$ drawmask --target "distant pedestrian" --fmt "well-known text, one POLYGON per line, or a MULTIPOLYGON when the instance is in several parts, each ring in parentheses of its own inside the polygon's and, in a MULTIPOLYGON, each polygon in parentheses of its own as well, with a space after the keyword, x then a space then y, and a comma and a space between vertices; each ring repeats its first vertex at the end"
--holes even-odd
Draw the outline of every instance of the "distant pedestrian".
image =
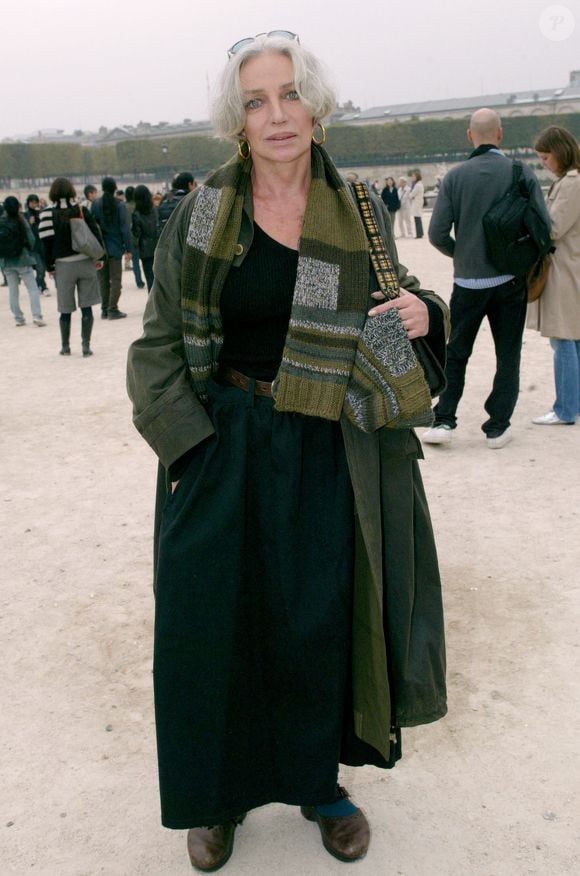
POLYGON ((82 203, 83 208, 87 210, 91 210, 94 202, 98 196, 98 191, 96 187, 91 184, 87 184, 84 188, 83 192, 84 194, 84 199, 82 203))
POLYGON ((160 228, 162 230, 173 211, 183 197, 196 188, 194 176, 188 172, 181 172, 174 177, 170 191, 161 201, 159 205, 159 216, 160 228))
MULTIPOLYGON (((135 245, 132 240, 131 253, 131 267, 135 278, 136 284, 138 289, 143 289, 145 286, 141 273, 139 261, 139 253, 135 245)), ((135 187, 131 186, 127 186, 125 190, 125 205, 127 210, 129 226, 131 229, 132 223, 132 218, 135 207, 134 195, 135 191, 135 187)))
POLYGON ((4 202, 4 213, 0 218, 0 267, 5 275, 9 290, 10 307, 17 327, 25 326, 26 320, 20 307, 19 294, 19 285, 20 279, 27 288, 34 325, 41 327, 46 325, 42 315, 40 301, 40 292, 35 277, 36 258, 34 253, 35 239, 29 224, 21 214, 21 204, 15 196, 8 196, 4 202))
POLYGON ((144 185, 138 185, 134 193, 135 207, 132 218, 132 238, 142 264, 148 291, 150 291, 153 284, 153 266, 155 249, 159 235, 159 223, 157 207, 153 203, 152 195, 148 187, 144 185))
POLYGON ((390 176, 385 179, 385 184, 380 194, 381 198, 386 205, 393 228, 393 232, 394 234, 396 212, 401 208, 397 187, 394 178, 390 176))
POLYGON ((412 216, 413 216, 415 225, 415 238, 422 238, 424 235, 422 220, 422 215, 424 203, 424 185, 422 181, 422 175, 419 170, 415 170, 411 175, 411 189, 410 196, 412 216))
POLYGON ((100 303, 101 299, 97 270, 103 266, 103 261, 95 261, 85 254, 76 252, 72 247, 70 220, 82 217, 94 235, 101 239, 100 230, 91 212, 76 203, 76 191, 70 180, 60 177, 54 180, 50 189, 49 196, 52 206, 41 212, 39 230, 49 274, 54 277, 57 291, 57 305, 61 338, 61 355, 70 356, 71 315, 77 308, 76 297, 81 311, 81 342, 83 358, 93 355, 90 345, 94 319, 92 306, 100 303))
POLYGON ((26 207, 24 215, 32 230, 35 238, 35 243, 34 252, 36 260, 36 279, 41 295, 46 297, 50 297, 45 277, 46 271, 42 244, 39 238, 38 227, 40 212, 40 201, 38 195, 34 194, 28 194, 26 201, 26 207))
POLYGON ((413 237, 412 206, 410 197, 411 193, 411 187, 406 176, 401 176, 399 179, 398 193, 400 205, 400 209, 397 214, 397 223, 399 232, 401 237, 413 237))
POLYGON ((122 312, 118 306, 122 288, 122 254, 131 252, 131 238, 126 206, 115 197, 116 181, 111 177, 105 177, 102 181, 103 195, 94 202, 92 213, 101 229, 106 251, 106 257, 103 268, 98 274, 101 285, 101 318, 112 320, 126 317, 126 313, 122 312))
POLYGON ((549 190, 547 204, 552 224, 552 238, 556 248, 553 254, 545 288, 540 298, 528 306, 527 327, 540 331, 541 335, 549 338, 554 354, 554 371, 556 398, 550 411, 533 419, 533 423, 539 425, 573 424, 580 414, 580 149, 576 139, 565 127, 549 126, 540 133, 534 144, 543 165, 557 178, 549 190))

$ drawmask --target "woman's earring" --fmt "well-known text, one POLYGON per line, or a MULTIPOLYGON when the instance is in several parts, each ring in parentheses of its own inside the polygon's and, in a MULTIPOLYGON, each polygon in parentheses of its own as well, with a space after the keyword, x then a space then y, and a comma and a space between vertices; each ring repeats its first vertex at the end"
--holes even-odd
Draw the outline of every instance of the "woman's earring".
POLYGON ((241 159, 246 160, 250 157, 251 151, 251 147, 249 141, 245 140, 238 140, 237 147, 238 153, 241 159))
POLYGON ((312 141, 314 144, 319 146, 323 145, 326 141, 326 130, 324 126, 319 121, 313 130, 312 141), (320 127, 321 135, 319 140, 314 137, 314 131, 316 127, 320 127))

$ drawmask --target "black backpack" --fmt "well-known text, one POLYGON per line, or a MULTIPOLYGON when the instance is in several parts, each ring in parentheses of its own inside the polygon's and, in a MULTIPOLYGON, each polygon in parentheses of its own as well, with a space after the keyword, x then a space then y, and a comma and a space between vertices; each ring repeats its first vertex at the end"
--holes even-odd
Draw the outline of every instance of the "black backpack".
POLYGON ((20 221, 4 215, 0 217, 0 258, 8 259, 17 258, 20 256, 24 247, 24 237, 20 221))
POLYGON ((186 193, 181 191, 179 194, 173 193, 166 195, 160 203, 157 209, 160 229, 164 227, 172 213, 186 193))
POLYGON ((550 226, 532 203, 525 179, 524 180, 522 163, 514 160, 511 186, 507 192, 491 206, 482 219, 486 242, 487 256, 495 268, 503 274, 512 274, 517 277, 525 276, 536 261, 550 250, 552 243, 550 237, 550 226))

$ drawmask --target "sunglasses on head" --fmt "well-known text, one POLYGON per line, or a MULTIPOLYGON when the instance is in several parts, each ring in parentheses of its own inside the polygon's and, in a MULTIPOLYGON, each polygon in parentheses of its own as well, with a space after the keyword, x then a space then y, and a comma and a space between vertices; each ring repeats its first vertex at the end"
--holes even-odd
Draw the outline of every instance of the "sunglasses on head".
POLYGON ((228 51, 228 58, 232 57, 241 51, 245 47, 253 43, 257 39, 262 36, 269 37, 279 37, 293 41, 300 42, 298 34, 285 30, 274 30, 269 32, 260 33, 252 37, 244 38, 234 43, 228 51))

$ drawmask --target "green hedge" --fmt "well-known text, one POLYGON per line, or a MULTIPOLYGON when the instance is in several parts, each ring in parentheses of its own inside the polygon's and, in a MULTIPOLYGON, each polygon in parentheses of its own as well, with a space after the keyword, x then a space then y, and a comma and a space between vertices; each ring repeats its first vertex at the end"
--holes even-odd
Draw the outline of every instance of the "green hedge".
MULTIPOLYGON (((163 154, 161 143, 156 139, 129 140, 111 146, 85 147, 75 144, 0 144, 0 182, 7 182, 12 179, 29 180, 51 179, 60 175, 93 179, 109 174, 157 173, 164 177, 185 168, 201 176, 226 161, 235 151, 235 145, 202 135, 190 135, 167 139, 167 155, 163 154)), ((327 148, 338 165, 382 164, 422 160, 451 160, 462 157, 470 148, 466 138, 467 120, 461 119, 391 122, 374 125, 334 125, 328 129, 327 148)), ((505 119, 503 146, 507 149, 531 148, 536 135, 549 124, 560 124, 580 139, 580 113, 567 115, 539 116, 525 116, 505 119)))

